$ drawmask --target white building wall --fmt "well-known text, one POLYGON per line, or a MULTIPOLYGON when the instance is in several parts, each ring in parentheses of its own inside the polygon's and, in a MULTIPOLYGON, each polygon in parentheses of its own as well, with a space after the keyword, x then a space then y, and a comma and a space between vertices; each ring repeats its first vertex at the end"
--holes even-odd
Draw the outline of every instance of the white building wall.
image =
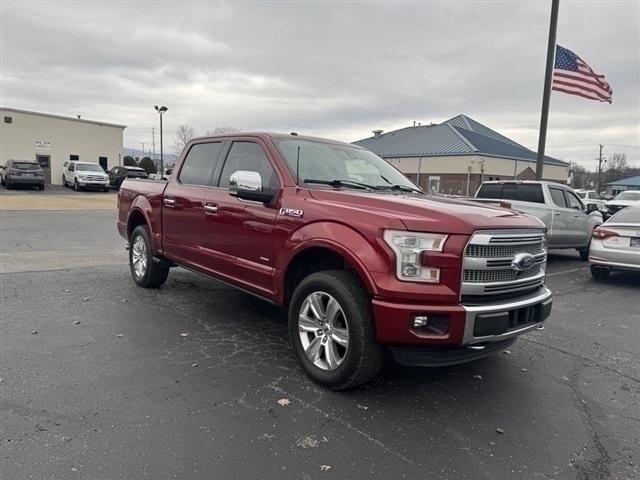
POLYGON ((99 157, 107 157, 108 168, 121 164, 122 158, 124 126, 22 111, 4 108, 0 108, 0 161, 3 166, 8 159, 27 160, 36 160, 37 155, 50 155, 51 184, 61 185, 61 171, 63 162, 70 159, 70 155, 78 155, 81 161, 98 163, 99 157), (12 123, 6 123, 4 117, 12 117, 12 123))
MULTIPOLYGON (((496 176, 512 178, 530 167, 535 173, 536 163, 527 161, 490 157, 478 155, 471 155, 467 156, 436 156, 422 157, 421 162, 418 157, 386 158, 387 161, 404 173, 413 174, 418 173, 418 165, 421 164, 420 174, 467 174, 470 165, 474 174, 480 174, 480 160, 484 160, 485 176, 496 176)), ((568 176, 568 166, 544 165, 543 175, 545 179, 566 183, 568 176)))

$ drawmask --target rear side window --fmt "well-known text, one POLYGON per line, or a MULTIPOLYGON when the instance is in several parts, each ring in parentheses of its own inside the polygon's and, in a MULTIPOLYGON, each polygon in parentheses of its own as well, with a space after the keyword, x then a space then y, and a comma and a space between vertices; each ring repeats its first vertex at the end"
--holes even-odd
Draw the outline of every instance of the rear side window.
POLYGON ((270 187, 276 187, 278 183, 277 177, 271 164, 268 158, 260 145, 252 142, 234 142, 227 157, 219 182, 219 186, 223 188, 228 188, 230 176, 235 172, 239 170, 258 172, 261 177, 263 186, 270 187))
POLYGON ((178 178, 181 183, 192 185, 207 185, 210 174, 217 166, 222 143, 220 142, 208 143, 196 144, 191 147, 184 161, 178 178))
POLYGON ((502 193, 502 185, 498 184, 483 184, 477 193, 477 198, 493 198, 497 199, 501 198, 502 193))
POLYGON ((544 199, 542 191, 541 185, 537 184, 524 184, 507 183, 503 184, 488 184, 482 185, 477 195, 478 198, 488 198, 513 200, 538 203, 544 203, 544 199))
POLYGON ((561 208, 568 208, 565 197, 563 193, 563 190, 561 189, 550 187, 549 189, 553 203, 557 206, 561 208))

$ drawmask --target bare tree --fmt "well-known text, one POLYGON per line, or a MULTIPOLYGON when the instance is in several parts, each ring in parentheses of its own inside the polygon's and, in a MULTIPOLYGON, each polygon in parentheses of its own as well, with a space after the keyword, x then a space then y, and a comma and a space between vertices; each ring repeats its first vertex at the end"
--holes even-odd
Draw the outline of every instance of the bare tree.
POLYGON ((174 140, 175 151, 179 155, 182 151, 188 142, 195 137, 194 131, 191 125, 187 123, 178 126, 174 140))
POLYGON ((214 127, 213 129, 209 130, 206 131, 206 135, 216 135, 227 134, 238 133, 242 130, 238 129, 240 128, 228 126, 226 127, 214 127))
POLYGON ((618 180, 627 176, 629 168, 627 157, 626 153, 613 153, 609 159, 608 159, 606 172, 607 176, 607 183, 618 180))

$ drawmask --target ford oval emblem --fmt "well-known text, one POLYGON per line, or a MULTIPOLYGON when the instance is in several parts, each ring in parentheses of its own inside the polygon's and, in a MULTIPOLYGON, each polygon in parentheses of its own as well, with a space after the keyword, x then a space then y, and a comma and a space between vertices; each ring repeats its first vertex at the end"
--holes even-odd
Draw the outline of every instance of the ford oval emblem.
POLYGON ((511 264, 513 269, 517 271, 525 271, 529 270, 534 266, 535 262, 535 257, 528 253, 520 253, 515 255, 511 264))

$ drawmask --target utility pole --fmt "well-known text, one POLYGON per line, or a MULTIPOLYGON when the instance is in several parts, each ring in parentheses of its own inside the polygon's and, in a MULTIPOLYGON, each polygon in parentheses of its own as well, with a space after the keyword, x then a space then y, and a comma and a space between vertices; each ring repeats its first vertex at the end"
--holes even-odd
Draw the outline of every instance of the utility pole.
POLYGON ((158 107, 156 104, 154 107, 158 113, 160 118, 160 167, 159 169, 162 180, 164 178, 163 161, 163 114, 169 109, 165 106, 158 107))
POLYGON ((155 155, 155 127, 152 127, 152 158, 155 165, 156 158, 155 155))
POLYGON ((599 144, 599 161, 598 168, 597 189, 598 195, 601 191, 601 185, 602 165, 603 160, 602 153, 604 145, 603 144, 599 144))
POLYGON ((416 182, 418 187, 420 187, 420 178, 422 161, 422 157, 419 157, 418 162, 418 166, 417 177, 416 182))
POLYGON ((145 155, 145 142, 141 142, 142 146, 142 157, 146 156, 145 155))
POLYGON ((558 16, 559 4, 559 0, 552 0, 552 7, 549 33, 543 96, 542 110, 541 115, 536 168, 536 180, 542 180, 543 176, 544 159, 549 108, 556 44, 556 37, 558 16))

